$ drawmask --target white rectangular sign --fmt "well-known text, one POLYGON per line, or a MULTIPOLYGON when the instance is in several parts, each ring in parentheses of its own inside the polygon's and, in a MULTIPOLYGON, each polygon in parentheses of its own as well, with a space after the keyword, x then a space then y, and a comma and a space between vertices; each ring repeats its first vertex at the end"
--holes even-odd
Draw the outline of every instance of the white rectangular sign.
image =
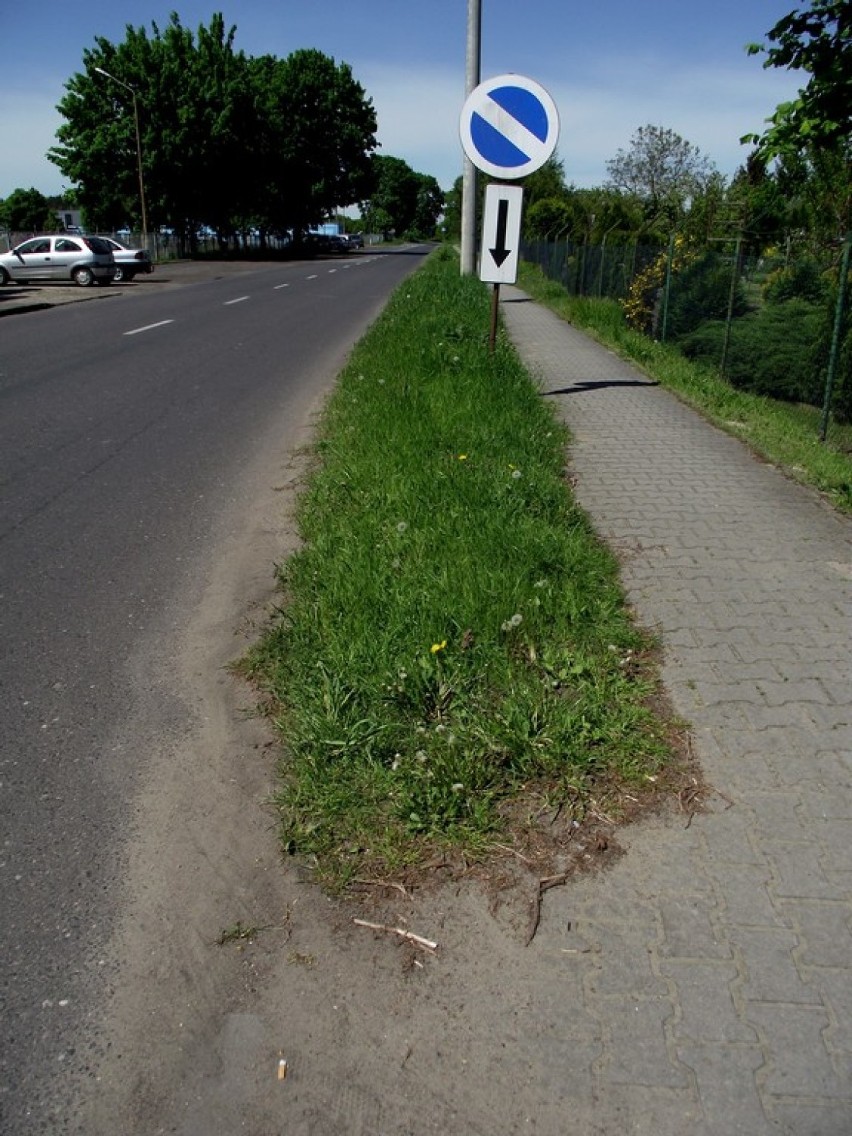
POLYGON ((523 188, 516 185, 490 183, 486 187, 480 262, 480 279, 485 282, 512 284, 516 282, 520 240, 523 188))

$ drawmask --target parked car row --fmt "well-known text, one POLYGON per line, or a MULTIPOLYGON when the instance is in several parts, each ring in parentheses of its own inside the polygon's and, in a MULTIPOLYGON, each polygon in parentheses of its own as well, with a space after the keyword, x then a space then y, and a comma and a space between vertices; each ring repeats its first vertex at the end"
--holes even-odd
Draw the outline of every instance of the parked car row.
MULTIPOLYGON (((130 248, 111 237, 88 235, 70 230, 63 233, 33 237, 0 254, 0 285, 13 281, 20 283, 48 281, 73 281, 82 286, 132 281, 137 275, 154 273, 154 265, 147 250, 130 248)), ((365 247, 361 234, 332 234, 310 233, 304 244, 314 252, 346 253, 365 247)))
POLYGON ((154 272, 154 268, 147 250, 130 249, 111 238, 66 233, 32 237, 0 255, 0 285, 13 281, 20 283, 71 280, 84 287, 97 283, 108 284, 114 281, 131 281, 137 274, 154 272))
POLYGON ((304 243, 310 248, 318 252, 338 252, 343 253, 364 247, 363 237, 359 234, 331 234, 310 232, 307 236, 304 243))

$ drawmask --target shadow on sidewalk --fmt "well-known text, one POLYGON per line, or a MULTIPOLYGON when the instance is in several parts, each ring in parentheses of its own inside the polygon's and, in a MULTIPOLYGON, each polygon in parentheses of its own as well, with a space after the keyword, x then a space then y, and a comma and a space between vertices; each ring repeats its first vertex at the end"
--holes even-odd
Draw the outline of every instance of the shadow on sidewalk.
POLYGON ((661 385, 656 381, 611 379, 613 380, 589 381, 582 381, 560 389, 543 391, 542 394, 546 396, 567 395, 608 388, 623 387, 656 387, 661 385))

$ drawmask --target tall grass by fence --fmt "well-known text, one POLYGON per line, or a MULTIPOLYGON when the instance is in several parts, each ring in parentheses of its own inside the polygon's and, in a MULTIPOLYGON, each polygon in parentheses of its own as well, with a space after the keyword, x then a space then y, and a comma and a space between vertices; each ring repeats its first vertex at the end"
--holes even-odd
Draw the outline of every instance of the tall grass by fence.
POLYGON ((666 246, 623 244, 530 241, 523 246, 522 255, 573 296, 618 301, 628 325, 658 341, 672 343, 688 357, 717 367, 720 375, 737 388, 822 409, 821 433, 824 438, 832 417, 842 424, 852 421, 852 334, 848 298, 850 239, 822 252, 793 248, 789 243, 753 256, 744 252, 743 237, 719 240, 697 250, 674 236, 666 246))
POLYGON ((525 259, 540 266, 549 278, 558 282, 572 295, 594 297, 625 298, 633 278, 659 255, 660 247, 638 243, 593 245, 586 242, 533 240, 522 244, 522 254, 525 259))

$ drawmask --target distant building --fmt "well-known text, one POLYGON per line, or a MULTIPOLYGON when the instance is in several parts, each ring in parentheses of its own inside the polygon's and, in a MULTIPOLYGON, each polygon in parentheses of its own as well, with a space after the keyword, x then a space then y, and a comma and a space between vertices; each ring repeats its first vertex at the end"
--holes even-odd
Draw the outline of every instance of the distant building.
POLYGON ((68 232, 78 232, 82 231, 82 214, 80 210, 71 208, 64 208, 56 211, 55 215, 61 228, 68 232))

